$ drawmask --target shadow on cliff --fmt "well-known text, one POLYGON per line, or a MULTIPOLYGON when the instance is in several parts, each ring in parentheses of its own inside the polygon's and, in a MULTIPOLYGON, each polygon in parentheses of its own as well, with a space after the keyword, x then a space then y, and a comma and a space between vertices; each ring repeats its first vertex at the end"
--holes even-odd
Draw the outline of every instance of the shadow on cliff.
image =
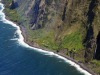
POLYGON ((14 1, 12 1, 12 3, 10 7, 11 10, 12 8, 12 10, 18 7, 19 7, 18 3, 14 1))
POLYGON ((94 9, 97 4, 96 5, 97 1, 98 0, 91 0, 91 2, 89 6, 89 10, 87 14, 87 19, 88 17, 87 23, 86 30, 87 28, 87 33, 86 37, 84 41, 84 43, 86 43, 85 47, 86 46, 85 54, 84 58, 85 57, 86 62, 87 62, 93 59, 94 55, 95 48, 94 50, 94 48, 96 44, 95 45, 94 37, 93 24, 92 24, 94 20, 95 14, 94 9))
POLYGON ((100 60, 100 31, 97 37, 97 42, 96 40, 97 47, 95 55, 95 59, 100 60))
POLYGON ((84 43, 88 41, 88 40, 93 38, 93 33, 94 35, 93 31, 92 22, 94 21, 95 13, 94 14, 93 10, 96 5, 96 0, 92 0, 89 6, 89 10, 87 14, 88 19, 87 24, 86 28, 87 26, 87 33, 86 37, 84 41, 84 43))
POLYGON ((89 6, 89 10, 87 14, 88 18, 88 24, 92 25, 92 23, 94 19, 95 13, 94 14, 93 10, 96 5, 97 0, 96 2, 96 0, 92 0, 89 6))
POLYGON ((33 7, 31 12, 29 13, 33 15, 31 15, 32 17, 30 23, 33 30, 36 29, 41 28, 41 26, 39 25, 34 25, 37 24, 38 20, 39 12, 40 7, 39 7, 41 0, 36 0, 35 3, 34 7, 33 7))
POLYGON ((66 1, 64 8, 63 14, 62 17, 62 21, 66 20, 65 19, 66 12, 67 4, 68 4, 67 0, 66 1))

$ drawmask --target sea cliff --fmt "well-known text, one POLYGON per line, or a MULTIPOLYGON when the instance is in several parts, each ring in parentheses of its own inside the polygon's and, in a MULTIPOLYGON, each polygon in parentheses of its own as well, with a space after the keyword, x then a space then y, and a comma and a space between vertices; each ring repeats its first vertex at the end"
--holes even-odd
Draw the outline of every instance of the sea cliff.
POLYGON ((2 2, 4 3, 6 8, 5 11, 6 14, 8 18, 14 22, 16 22, 22 29, 24 34, 23 34, 26 39, 25 41, 29 44, 33 46, 38 47, 45 49, 51 50, 58 53, 63 53, 63 54, 68 56, 87 66, 87 67, 91 69, 99 75, 100 75, 100 33, 100 1, 98 0, 56 0, 14 0, 3 0, 2 2))

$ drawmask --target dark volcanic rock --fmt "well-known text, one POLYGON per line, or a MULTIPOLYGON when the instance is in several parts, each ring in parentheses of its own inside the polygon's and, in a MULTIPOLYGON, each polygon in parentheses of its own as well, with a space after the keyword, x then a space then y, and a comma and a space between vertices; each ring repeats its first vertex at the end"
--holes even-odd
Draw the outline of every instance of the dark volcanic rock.
POLYGON ((13 0, 12 1, 10 8, 10 9, 14 9, 18 7, 18 3, 13 0))

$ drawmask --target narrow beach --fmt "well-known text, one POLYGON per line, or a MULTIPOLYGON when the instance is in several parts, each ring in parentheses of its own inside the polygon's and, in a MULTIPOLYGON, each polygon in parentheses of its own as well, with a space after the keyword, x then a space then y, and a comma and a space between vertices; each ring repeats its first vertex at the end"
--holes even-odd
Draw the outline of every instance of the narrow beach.
MULTIPOLYGON (((96 75, 94 72, 87 68, 84 64, 80 63, 73 59, 67 56, 66 55, 66 54, 60 52, 56 52, 52 50, 42 48, 37 45, 36 45, 29 41, 27 41, 27 37, 25 28, 20 25, 17 24, 17 23, 10 21, 9 17, 7 16, 5 20, 10 23, 7 24, 14 24, 14 25, 18 30, 19 32, 20 30, 20 34, 18 31, 19 36, 23 37, 18 39, 20 39, 19 42, 22 43, 23 42, 24 44, 24 42, 30 46, 32 47, 30 48, 36 49, 42 52, 43 51, 47 52, 48 53, 55 53, 52 55, 54 55, 60 58, 66 60, 64 61, 68 60, 69 63, 73 65, 71 66, 73 66, 80 71, 81 69, 81 73, 82 72, 86 75, 86 74, 89 75, 96 75), (20 42, 20 40, 21 40, 21 41, 20 42), (69 62, 69 60, 70 60, 70 61, 69 62), (89 72, 89 73, 88 74, 88 72, 89 72)), ((4 13, 4 17, 5 19, 5 15, 4 13)))

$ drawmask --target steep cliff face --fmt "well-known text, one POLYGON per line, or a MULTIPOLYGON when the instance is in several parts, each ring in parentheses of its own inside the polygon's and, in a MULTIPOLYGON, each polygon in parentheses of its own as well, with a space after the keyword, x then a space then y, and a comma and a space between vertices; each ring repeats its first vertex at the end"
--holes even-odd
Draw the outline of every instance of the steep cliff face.
MULTIPOLYGON (((86 63, 89 63, 93 65, 92 69, 94 67, 93 63, 95 63, 91 60, 96 59, 100 60, 100 1, 98 0, 14 0, 14 2, 13 2, 10 0, 4 0, 3 2, 5 3, 6 7, 6 8, 14 6, 16 3, 17 5, 16 9, 15 7, 11 10, 12 12, 7 16, 10 16, 13 11, 16 15, 11 15, 14 16, 18 15, 18 18, 13 21, 15 21, 26 28, 27 32, 27 41, 29 41, 34 45, 36 46, 37 44, 42 47, 45 48, 52 49, 50 50, 55 50, 58 52, 63 52, 64 50, 64 53, 78 60, 83 62, 85 60, 86 63), (19 18, 20 16, 20 20, 19 18)), ((100 68, 95 69, 95 70, 99 70, 100 68)), ((13 20, 13 17, 11 17, 11 20, 13 20)), ((99 71, 98 73, 100 73, 99 71)), ((8 12, 8 9, 7 10, 8 12)))
POLYGON ((96 49, 95 58, 99 60, 100 60, 100 41, 99 43, 100 39, 99 41, 100 37, 100 16, 99 18, 100 14, 100 1, 98 0, 97 5, 97 9, 96 7, 94 11, 95 13, 95 18, 93 23, 94 25, 94 34, 96 35, 95 39, 96 37, 96 49))
POLYGON ((100 31, 97 37, 97 43, 96 41, 97 47, 95 57, 96 59, 100 60, 100 31))
POLYGON ((85 54, 86 62, 93 59, 95 50, 96 48, 96 44, 94 36, 93 23, 95 16, 95 12, 93 11, 94 9, 97 5, 97 0, 91 0, 89 7, 89 9, 87 15, 87 20, 88 18, 87 22, 87 26, 86 24, 87 30, 87 34, 85 40, 86 38, 85 42, 86 40, 86 47, 87 51, 86 49, 85 54))

